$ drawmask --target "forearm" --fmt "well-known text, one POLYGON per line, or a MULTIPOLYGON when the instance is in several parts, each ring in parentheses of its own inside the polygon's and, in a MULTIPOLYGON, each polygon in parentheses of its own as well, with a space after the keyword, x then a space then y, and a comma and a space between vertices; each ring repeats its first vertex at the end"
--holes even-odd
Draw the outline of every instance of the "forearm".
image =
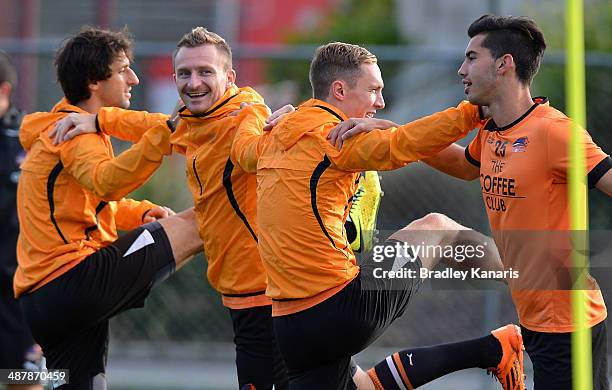
POLYGON ((598 189, 609 196, 612 197, 612 169, 610 169, 600 178, 595 186, 598 189))
POLYGON ((141 140, 115 158, 108 154, 107 146, 101 143, 101 135, 91 135, 97 138, 98 144, 93 145, 85 143, 87 135, 78 137, 84 144, 76 143, 62 151, 62 161, 65 167, 79 182, 83 186, 104 200, 119 200, 148 180, 161 163, 164 155, 170 154, 171 150, 169 139, 170 131, 162 124, 145 133, 141 140))
POLYGON ((241 137, 235 140, 232 149, 231 156, 232 162, 241 167, 242 170, 249 173, 256 173, 257 169, 257 164, 261 151, 260 145, 263 137, 263 135, 253 136, 241 137))
POLYGON ((397 146, 391 150, 391 158, 408 162, 425 159, 434 156, 465 135, 479 124, 480 120, 478 107, 463 101, 457 108, 451 108, 403 125, 397 129, 396 142, 392 142, 392 146, 397 146))
POLYGON ((231 158, 233 162, 241 167, 245 172, 251 173, 255 173, 257 169, 257 164, 263 145, 264 137, 262 130, 265 125, 265 116, 268 112, 263 108, 252 106, 244 109, 245 112, 241 113, 238 119, 239 123, 232 146, 231 153, 231 158))
POLYGON ((158 125, 166 123, 170 116, 159 113, 151 113, 144 111, 135 111, 112 107, 105 107, 100 109, 96 117, 96 125, 99 131, 119 139, 131 142, 138 142, 148 130, 158 125))
POLYGON ((451 145, 434 156, 427 158, 421 160, 433 168, 451 176, 464 180, 473 180, 478 177, 479 169, 468 162, 465 157, 465 148, 456 144, 451 144, 451 145))
POLYGON ((355 170, 387 170, 399 168, 409 163, 433 156, 477 126, 480 121, 477 107, 464 102, 456 108, 450 108, 446 110, 414 121, 394 129, 386 130, 375 130, 367 134, 362 134, 346 141, 340 153, 331 153, 332 160, 340 169, 355 170))

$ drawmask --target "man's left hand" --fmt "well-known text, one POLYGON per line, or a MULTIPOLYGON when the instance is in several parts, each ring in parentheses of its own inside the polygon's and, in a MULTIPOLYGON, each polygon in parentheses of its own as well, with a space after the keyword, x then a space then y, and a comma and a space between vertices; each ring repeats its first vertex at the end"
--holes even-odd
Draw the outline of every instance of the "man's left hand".
POLYGON ((167 207, 163 206, 155 206, 144 214, 142 219, 144 223, 154 222, 154 221, 176 214, 173 210, 167 207))

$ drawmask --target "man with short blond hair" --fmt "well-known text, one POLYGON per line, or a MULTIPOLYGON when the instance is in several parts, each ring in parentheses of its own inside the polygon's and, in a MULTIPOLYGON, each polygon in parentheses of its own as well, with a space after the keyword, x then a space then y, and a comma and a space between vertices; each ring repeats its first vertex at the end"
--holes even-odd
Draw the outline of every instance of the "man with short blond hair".
MULTIPOLYGON (((265 296, 266 274, 257 249, 256 200, 256 177, 233 163, 230 154, 234 135, 242 117, 234 114, 243 104, 254 103, 252 110, 259 121, 264 121, 269 113, 261 96, 250 87, 235 86, 236 73, 232 68, 231 49, 224 39, 202 27, 196 27, 180 39, 173 55, 174 73, 177 89, 184 106, 179 111, 179 121, 170 139, 174 151, 187 155, 186 168, 189 189, 192 194, 200 232, 208 263, 207 276, 210 283, 221 295, 223 305, 227 307, 233 324, 238 380, 240 389, 284 389, 287 385, 287 374, 274 337, 271 314, 271 300, 265 296)), ((161 115, 113 108, 100 110, 96 117, 72 117, 78 130, 69 136, 77 134, 80 130, 92 132, 96 130, 96 122, 101 132, 123 139, 137 141, 148 129, 148 119, 161 115), (81 127, 81 120, 88 123, 81 127)), ((73 125, 69 119, 66 126, 73 125)))
MULTIPOLYGON (((280 348, 288 368, 292 389, 389 389, 417 387, 448 373, 465 368, 478 367, 493 370, 506 389, 523 389, 522 342, 518 327, 509 324, 481 338, 450 344, 405 350, 388 357, 366 374, 355 366, 352 357, 374 342, 404 310, 421 283, 420 270, 432 270, 442 259, 434 254, 394 254, 385 258, 385 264, 404 270, 413 277, 376 277, 377 265, 370 262, 358 265, 349 244, 344 226, 362 171, 396 169, 438 152, 476 127, 481 121, 478 107, 465 102, 460 105, 401 126, 385 120, 373 119, 377 111, 385 106, 382 94, 384 83, 375 57, 358 46, 337 41, 317 48, 311 64, 310 76, 314 96, 299 106, 295 112, 285 115, 269 134, 261 136, 258 120, 249 120, 249 106, 244 111, 245 119, 239 128, 232 153, 237 163, 244 168, 257 170, 259 247, 268 277, 267 295, 272 298, 274 326, 280 348), (393 131, 376 131, 350 138, 339 151, 328 140, 331 130, 349 118, 368 118, 384 129, 394 126, 393 131)), ((443 215, 434 213, 414 222, 391 236, 389 244, 430 245, 482 244, 491 240, 443 215)), ((482 264, 493 263, 500 268, 499 257, 493 245, 482 264)))
POLYGON ((359 76, 361 64, 377 64, 377 58, 365 48, 355 45, 336 42, 318 48, 310 67, 309 75, 314 97, 320 99, 326 99, 329 95, 329 87, 333 81, 342 78, 353 88, 359 76))
POLYGON ((214 46, 219 54, 225 57, 225 70, 229 70, 233 68, 232 59, 232 51, 230 46, 222 37, 215 33, 210 31, 205 28, 200 26, 193 29, 191 32, 187 33, 179 40, 173 53, 173 60, 175 59, 177 54, 182 47, 195 48, 204 45, 210 45, 214 46))

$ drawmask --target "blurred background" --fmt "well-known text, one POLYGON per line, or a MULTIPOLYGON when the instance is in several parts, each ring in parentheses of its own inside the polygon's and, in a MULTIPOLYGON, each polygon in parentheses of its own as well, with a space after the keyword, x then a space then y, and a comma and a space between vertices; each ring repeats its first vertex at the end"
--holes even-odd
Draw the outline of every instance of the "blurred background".
MULTIPOLYGON (((172 77, 171 54, 179 38, 195 26, 203 26, 222 35, 232 45, 238 86, 250 85, 260 91, 273 110, 289 102, 295 105, 309 97, 308 63, 317 45, 337 40, 364 45, 378 57, 385 81, 386 108, 378 115, 402 123, 456 104, 464 97, 461 82, 456 72, 463 59, 469 24, 484 13, 532 16, 545 32, 549 48, 532 89, 533 96, 547 96, 555 108, 565 110, 564 77, 564 0, 173 0, 0 0, 0 48, 11 54, 19 69, 19 83, 15 97, 16 105, 27 112, 49 110, 62 96, 53 68, 54 55, 63 38, 87 24, 117 29, 127 26, 136 40, 134 68, 141 82, 132 92, 132 109, 170 113, 178 97, 172 77)), ((236 389, 231 322, 218 294, 210 288, 205 278, 206 262, 202 255, 151 294, 145 309, 125 313, 113 320, 108 375, 110 389, 236 389)), ((508 322, 516 322, 516 315, 505 287, 447 290, 424 288, 405 313, 373 346, 356 358, 365 368, 398 349, 476 337, 508 322)), ((441 212, 467 226, 487 233, 489 229, 477 181, 467 183, 452 179, 418 162, 396 172, 382 173, 383 198, 378 228, 392 231, 432 211, 441 212)), ((609 153, 612 149, 612 41, 612 3, 608 0, 585 0, 586 69, 588 129, 596 142, 609 153)), ((146 198, 180 211, 192 204, 185 182, 183 158, 174 157, 167 159, 154 177, 131 197, 137 199, 146 198)), ((479 369, 435 381, 424 389, 493 389, 499 386, 479 369)), ((611 230, 612 205, 608 198, 592 191, 590 202, 590 228, 611 230)), ((117 151, 128 145, 116 143, 117 151)))

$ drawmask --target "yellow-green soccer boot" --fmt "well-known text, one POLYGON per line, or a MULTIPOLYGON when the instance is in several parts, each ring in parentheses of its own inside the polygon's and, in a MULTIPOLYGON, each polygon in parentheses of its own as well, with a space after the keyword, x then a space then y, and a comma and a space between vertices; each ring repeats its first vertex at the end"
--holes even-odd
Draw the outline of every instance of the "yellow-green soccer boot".
POLYGON ((347 236, 354 252, 359 252, 364 253, 370 251, 375 243, 377 228, 377 217, 381 200, 383 193, 381 189, 379 177, 377 171, 367 171, 361 174, 358 188, 354 196, 351 208, 345 225, 347 232, 347 236))

